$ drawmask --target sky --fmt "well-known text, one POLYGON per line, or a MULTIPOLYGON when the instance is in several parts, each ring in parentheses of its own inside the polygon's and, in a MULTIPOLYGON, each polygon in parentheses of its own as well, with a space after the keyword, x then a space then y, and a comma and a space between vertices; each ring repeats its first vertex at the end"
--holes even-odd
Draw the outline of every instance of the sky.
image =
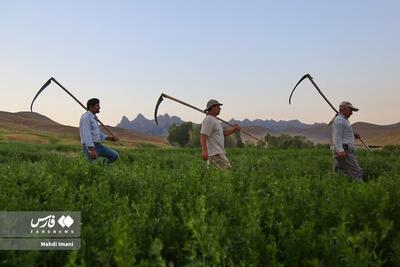
MULTIPOLYGON (((148 118, 153 118, 154 107, 162 92, 203 109, 209 99, 213 98, 223 103, 220 117, 226 119, 264 119, 285 120, 298 119, 304 123, 327 122, 335 115, 308 80, 301 83, 294 94, 291 105, 288 104, 288 97, 295 84, 305 73, 310 73, 327 98, 337 107, 343 99, 351 102, 361 110, 353 115, 351 122, 361 121, 384 125, 399 122, 400 71, 400 1, 238 1, 234 0, 226 1, 173 1, 0 1, 0 110, 11 112, 27 111, 34 96, 41 86, 51 77, 55 78, 85 104, 88 99, 94 97, 101 98, 101 112, 98 117, 106 124, 115 126, 125 114, 131 121, 139 112, 148 118)), ((35 101, 34 110, 60 123, 76 126, 84 110, 59 88, 52 84, 35 101)), ((160 106, 159 113, 179 116, 186 121, 200 122, 205 115, 166 99, 160 106)))

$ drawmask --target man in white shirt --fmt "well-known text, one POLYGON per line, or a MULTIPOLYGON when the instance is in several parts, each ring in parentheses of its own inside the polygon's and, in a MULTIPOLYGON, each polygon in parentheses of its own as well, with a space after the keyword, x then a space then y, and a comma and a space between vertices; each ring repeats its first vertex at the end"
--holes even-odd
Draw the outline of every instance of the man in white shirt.
POLYGON ((355 107, 349 102, 343 101, 339 107, 339 114, 335 118, 332 125, 332 140, 334 152, 333 163, 333 167, 335 172, 341 171, 358 182, 362 181, 363 172, 359 165, 355 154, 354 143, 355 139, 360 138, 359 134, 354 133, 353 129, 348 119, 352 115, 353 111, 358 111, 359 109, 355 107))
POLYGON ((107 158, 107 162, 111 163, 118 159, 119 156, 117 152, 101 144, 101 141, 108 140, 114 141, 118 141, 117 137, 108 136, 101 132, 96 115, 94 115, 100 112, 100 102, 98 98, 93 98, 87 101, 87 112, 83 114, 80 120, 79 129, 82 147, 85 154, 90 161, 95 160, 99 156, 107 158))
POLYGON ((220 114, 222 104, 216 100, 212 99, 208 101, 205 111, 207 112, 207 117, 203 120, 200 133, 200 140, 202 151, 202 159, 207 161, 208 165, 210 165, 219 169, 226 169, 231 167, 230 163, 225 154, 224 145, 224 137, 234 133, 242 129, 237 125, 235 125, 235 128, 224 130, 221 124, 216 117, 220 114))

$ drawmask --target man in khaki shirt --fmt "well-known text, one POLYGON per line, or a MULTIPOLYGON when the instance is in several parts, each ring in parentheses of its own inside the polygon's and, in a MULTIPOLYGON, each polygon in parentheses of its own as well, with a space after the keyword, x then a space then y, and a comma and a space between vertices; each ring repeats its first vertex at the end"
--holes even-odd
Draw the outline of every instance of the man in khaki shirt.
POLYGON ((219 169, 226 169, 231 167, 230 163, 225 154, 224 145, 224 137, 234 133, 242 129, 237 125, 233 128, 228 130, 224 130, 221 124, 216 117, 220 114, 222 104, 216 100, 212 99, 208 101, 205 111, 207 112, 207 117, 203 120, 200 134, 200 141, 202 149, 202 156, 203 160, 207 160, 208 165, 210 165, 219 169))

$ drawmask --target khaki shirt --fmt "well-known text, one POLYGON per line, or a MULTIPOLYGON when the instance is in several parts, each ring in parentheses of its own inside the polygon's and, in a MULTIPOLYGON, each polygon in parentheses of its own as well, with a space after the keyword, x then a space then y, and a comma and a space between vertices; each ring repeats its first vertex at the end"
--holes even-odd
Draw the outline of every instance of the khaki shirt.
POLYGON ((211 156, 225 153, 224 146, 224 138, 223 129, 221 124, 216 117, 211 115, 207 115, 205 119, 203 120, 201 129, 200 133, 205 135, 208 136, 206 144, 207 145, 208 155, 211 156))

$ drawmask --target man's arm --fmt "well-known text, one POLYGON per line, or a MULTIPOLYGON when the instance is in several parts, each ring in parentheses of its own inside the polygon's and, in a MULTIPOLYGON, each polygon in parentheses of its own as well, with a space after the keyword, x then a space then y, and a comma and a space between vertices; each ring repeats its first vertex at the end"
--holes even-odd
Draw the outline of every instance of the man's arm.
POLYGON ((97 158, 97 154, 95 149, 94 144, 91 133, 90 128, 90 122, 89 118, 85 117, 81 119, 80 127, 81 131, 81 142, 86 146, 89 151, 90 156, 92 159, 96 159, 97 158))
MULTIPOLYGON (((116 137, 110 136, 109 136, 105 134, 100 130, 100 140, 102 141, 106 140, 115 141, 113 142, 119 141, 119 138, 115 136, 116 137)), ((97 116, 96 119, 98 122, 97 116)))
POLYGON ((80 127, 81 137, 81 143, 85 144, 88 147, 94 147, 94 143, 92 137, 90 127, 90 122, 89 118, 86 117, 81 119, 80 127))
POLYGON ((103 133, 100 128, 99 121, 96 115, 95 117, 96 121, 97 121, 100 133, 100 140, 102 141, 106 140, 115 141, 119 141, 119 138, 115 136, 116 137, 110 136, 109 136, 103 133))
POLYGON ((233 128, 229 129, 223 131, 224 136, 228 136, 232 134, 241 130, 241 127, 239 125, 235 124, 233 128))
POLYGON ((103 140, 107 140, 117 142, 115 141, 119 141, 119 138, 117 136, 113 137, 114 136, 107 136, 107 134, 103 140))
POLYGON ((202 151, 202 158, 203 160, 207 160, 208 159, 208 155, 207 142, 208 136, 204 134, 200 134, 200 140, 202 151))
POLYGON ((343 158, 346 156, 346 152, 344 151, 343 144, 343 132, 344 124, 338 121, 334 121, 333 125, 332 126, 332 141, 335 153, 339 158, 343 158))

